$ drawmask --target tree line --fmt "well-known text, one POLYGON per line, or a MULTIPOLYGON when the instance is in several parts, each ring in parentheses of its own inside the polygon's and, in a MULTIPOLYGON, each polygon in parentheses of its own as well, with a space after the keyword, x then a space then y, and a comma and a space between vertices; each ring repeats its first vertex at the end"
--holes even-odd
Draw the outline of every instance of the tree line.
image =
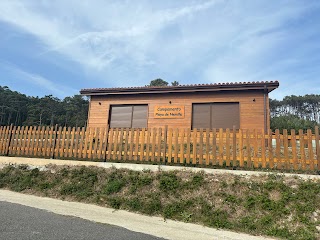
POLYGON ((10 90, 7 86, 0 86, 0 125, 8 125, 12 124, 17 126, 21 125, 36 126, 46 126, 58 124, 59 126, 74 127, 81 127, 86 125, 88 110, 88 100, 79 95, 75 95, 71 97, 67 97, 62 100, 51 95, 48 95, 40 98, 36 97, 27 96, 18 92, 10 90))
MULTIPOLYGON (((71 97, 67 97, 62 100, 51 95, 48 95, 40 98, 36 97, 27 96, 18 92, 10 90, 7 86, 0 86, 0 125, 8 125, 12 124, 17 126, 21 125, 36 126, 48 126, 58 124, 59 126, 74 127, 81 127, 86 126, 88 112, 89 100, 80 95, 75 95, 71 97)), ((293 129, 297 130, 302 129, 314 129, 315 126, 320 125, 320 95, 312 94, 308 94, 303 96, 297 96, 293 95, 284 97, 282 100, 270 99, 271 130, 277 129, 293 129)), ((161 79, 156 79, 151 81, 149 86, 167 86, 169 83, 161 79)), ((172 86, 177 86, 180 84, 176 81, 171 83, 172 86)))
POLYGON ((270 99, 271 130, 280 129, 280 130, 287 129, 294 129, 297 131, 300 129, 306 130, 307 129, 313 129, 314 131, 315 126, 320 125, 320 95, 312 94, 308 94, 303 96, 299 96, 293 95, 285 97, 281 100, 270 99))

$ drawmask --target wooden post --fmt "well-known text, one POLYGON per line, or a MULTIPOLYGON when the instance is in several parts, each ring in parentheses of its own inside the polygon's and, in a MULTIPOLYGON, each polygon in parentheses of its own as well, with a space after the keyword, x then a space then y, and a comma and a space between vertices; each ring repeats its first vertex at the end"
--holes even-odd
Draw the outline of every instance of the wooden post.
POLYGON ((180 132, 180 162, 179 160, 180 164, 182 164, 184 163, 184 140, 185 132, 183 127, 180 132))
POLYGON ((291 129, 291 140, 292 152, 293 162, 293 166, 294 170, 298 170, 297 161, 297 154, 296 137, 295 130, 293 129, 291 129))
POLYGON ((108 149, 108 154, 106 154, 106 160, 111 160, 112 149, 113 133, 113 128, 110 128, 110 131, 108 133, 109 137, 108 135, 108 139, 107 146, 108 144, 107 151, 108 149))
POLYGON ((253 134, 254 141, 253 154, 253 158, 252 160, 255 168, 258 168, 259 166, 258 150, 258 133, 256 129, 254 129, 253 134))
POLYGON ((192 133, 193 135, 193 155, 192 164, 197 164, 197 128, 194 128, 192 133))
POLYGON ((272 142, 273 138, 271 129, 269 129, 268 132, 268 146, 269 162, 269 166, 272 170, 274 167, 274 160, 273 147, 272 142))
POLYGON ((170 129, 168 129, 168 163, 171 163, 172 161, 172 135, 173 131, 170 127, 170 129))
POLYGON ((233 133, 232 131, 233 136, 232 141, 233 139, 232 148, 233 149, 232 156, 233 166, 237 165, 236 164, 237 156, 237 145, 236 132, 236 128, 237 127, 233 126, 233 133))
POLYGON ((186 157, 186 163, 189 164, 190 164, 190 157, 191 151, 190 140, 191 130, 192 129, 188 128, 186 133, 187 137, 187 142, 186 157))
POLYGON ((250 134, 249 129, 246 129, 246 144, 247 160, 247 167, 251 168, 252 167, 251 154, 250 136, 250 134))
POLYGON ((135 129, 131 128, 130 133, 130 145, 129 154, 129 158, 127 159, 132 160, 133 160, 133 152, 134 136, 134 130, 135 129))
MULTIPOLYGON (((158 129, 154 128, 153 127, 152 138, 152 145, 151 152, 152 150, 151 161, 154 162, 155 162, 155 155, 156 149, 155 151, 156 139, 156 130, 158 129)), ((141 152, 143 153, 144 151, 142 148, 141 152)))
POLYGON ((203 128, 200 128, 200 132, 199 143, 199 164, 202 165, 203 163, 203 128))
POLYGON ((288 170, 290 169, 290 160, 288 152, 289 148, 288 141, 288 134, 287 129, 284 129, 283 132, 283 139, 284 155, 284 159, 285 169, 288 170))
POLYGON ((7 156, 9 155, 9 151, 12 137, 13 133, 12 135, 13 128, 13 124, 11 124, 9 129, 9 133, 7 142, 5 152, 6 150, 5 155, 7 156))
POLYGON ((304 171, 306 169, 305 154, 304 138, 304 134, 302 129, 300 129, 299 132, 299 136, 300 148, 300 152, 301 157, 300 159, 301 167, 304 171))
POLYGON ((319 133, 319 128, 317 125, 315 128, 315 140, 316 148, 317 164, 317 169, 320 170, 320 147, 319 140, 320 142, 319 133))
MULTIPOLYGON (((117 151, 118 147, 119 135, 118 137, 119 133, 119 129, 117 127, 115 130, 115 135, 113 140, 114 142, 113 147, 113 151, 112 160, 117 160, 117 151)), ((139 138, 137 138, 136 141, 136 147, 139 143, 139 138)))
POLYGON ((281 167, 282 162, 281 155, 281 145, 280 134, 279 129, 277 129, 275 130, 276 142, 276 153, 277 165, 277 169, 280 169, 281 167))
POLYGON ((135 132, 136 132, 135 148, 134 156, 134 160, 138 161, 139 157, 138 155, 139 149, 139 138, 140 132, 138 127, 135 132))
POLYGON ((262 129, 261 142, 261 150, 262 164, 262 168, 266 168, 266 147, 265 134, 266 134, 264 129, 262 129))
POLYGON ((244 167, 244 162, 243 147, 243 129, 240 129, 239 132, 239 156, 240 160, 239 163, 240 167, 244 167))
POLYGON ((128 144, 129 132, 129 128, 125 128, 125 134, 124 132, 125 136, 125 138, 124 142, 125 140, 124 149, 124 153, 123 160, 125 161, 127 160, 128 150, 128 144))
POLYGON ((164 158, 163 162, 166 162, 167 148, 167 139, 168 129, 168 125, 165 125, 164 132, 164 158))
POLYGON ((18 140, 20 128, 20 126, 16 127, 16 125, 13 130, 13 134, 11 147, 9 153, 9 155, 15 155, 17 148, 18 140))
POLYGON ((118 161, 122 160, 122 156, 123 144, 123 140, 124 128, 121 128, 120 133, 119 145, 119 149, 118 158, 117 156, 118 161))
POLYGON ((73 157, 74 145, 76 144, 74 143, 75 137, 75 127, 73 127, 70 133, 71 134, 71 138, 70 142, 71 141, 69 145, 70 145, 70 149, 67 156, 70 158, 73 157))

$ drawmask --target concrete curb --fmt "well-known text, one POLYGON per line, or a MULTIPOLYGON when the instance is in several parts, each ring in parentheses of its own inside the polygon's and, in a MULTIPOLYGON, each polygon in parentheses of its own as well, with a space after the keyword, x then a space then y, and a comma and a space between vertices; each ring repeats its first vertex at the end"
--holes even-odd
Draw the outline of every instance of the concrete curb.
POLYGON ((160 217, 151 217, 134 213, 102 207, 94 205, 75 202, 70 202, 54 199, 29 195, 13 192, 6 190, 0 190, 0 201, 4 201, 23 205, 31 207, 46 210, 58 214, 69 216, 79 217, 85 219, 96 222, 119 226, 135 232, 140 232, 167 239, 178 240, 192 240, 196 239, 209 240, 215 239, 234 240, 253 240, 272 239, 258 236, 253 236, 246 234, 213 229, 190 223, 184 223, 170 220, 164 221, 164 219, 160 217))
MULTIPOLYGON (((158 171, 172 171, 176 170, 189 171, 197 172, 202 171, 209 174, 230 174, 246 176, 263 175, 273 174, 269 172, 253 171, 235 170, 219 169, 199 168, 193 167, 173 166, 159 165, 155 165, 128 163, 97 162, 84 161, 68 160, 52 159, 34 158, 16 157, 12 157, 0 156, 0 167, 3 166, 13 164, 19 165, 20 164, 25 164, 36 167, 44 167, 50 164, 60 165, 77 166, 93 166, 107 168, 111 168, 113 167, 119 169, 124 168, 137 171, 148 170, 155 172, 158 171)), ((305 180, 310 179, 320 179, 320 175, 297 174, 289 173, 275 173, 288 177, 298 177, 305 180)))

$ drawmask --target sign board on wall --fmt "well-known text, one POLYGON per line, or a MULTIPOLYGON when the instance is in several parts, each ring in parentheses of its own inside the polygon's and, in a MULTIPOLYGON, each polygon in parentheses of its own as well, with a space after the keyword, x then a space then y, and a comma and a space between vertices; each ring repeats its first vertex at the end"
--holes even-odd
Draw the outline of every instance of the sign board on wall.
POLYGON ((167 106, 155 106, 154 111, 154 118, 184 118, 185 116, 184 106, 169 105, 167 106))

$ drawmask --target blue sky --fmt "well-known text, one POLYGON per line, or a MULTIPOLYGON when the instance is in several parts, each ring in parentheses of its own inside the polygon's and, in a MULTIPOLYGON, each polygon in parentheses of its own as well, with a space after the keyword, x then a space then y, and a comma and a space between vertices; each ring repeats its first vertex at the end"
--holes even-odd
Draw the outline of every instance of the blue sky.
POLYGON ((0 85, 9 87, 14 90, 33 96, 53 95, 62 98, 76 94, 83 88, 141 86, 145 85, 155 78, 161 78, 169 82, 177 81, 181 84, 192 84, 222 82, 265 81, 279 80, 280 88, 271 93, 271 97, 279 99, 287 95, 320 94, 320 0, 260 0, 256 1, 248 0, 179 0, 175 1, 169 0, 121 0, 117 1, 97 0, 20 0, 0 0, 0 85))

